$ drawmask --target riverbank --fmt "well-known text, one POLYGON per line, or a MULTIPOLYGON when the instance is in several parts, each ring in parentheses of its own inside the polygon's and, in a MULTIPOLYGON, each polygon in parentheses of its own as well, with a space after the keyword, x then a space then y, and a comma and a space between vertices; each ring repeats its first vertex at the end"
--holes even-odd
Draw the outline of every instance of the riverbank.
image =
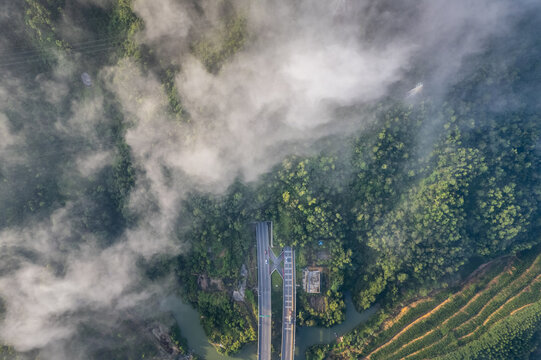
MULTIPOLYGON (((190 305, 185 303, 177 296, 171 295, 162 301, 160 306, 162 311, 171 311, 174 315, 183 335, 188 341, 189 348, 201 356, 206 360, 257 360, 257 348, 255 343, 246 346, 239 352, 233 355, 227 356, 219 354, 213 345, 209 342, 201 325, 199 313, 190 305)), ((298 327, 296 337, 295 359, 300 360, 304 360, 306 350, 311 346, 317 344, 335 342, 337 338, 350 331, 361 323, 368 320, 376 311, 375 307, 369 309, 360 313, 356 311, 349 293, 346 297, 346 319, 343 323, 329 328, 317 327, 298 327)))

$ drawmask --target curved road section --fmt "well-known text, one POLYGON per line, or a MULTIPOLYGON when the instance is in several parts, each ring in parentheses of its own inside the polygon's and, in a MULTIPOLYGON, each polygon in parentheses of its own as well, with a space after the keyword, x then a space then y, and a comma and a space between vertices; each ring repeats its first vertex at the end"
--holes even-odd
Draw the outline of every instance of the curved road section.
POLYGON ((271 274, 269 260, 270 249, 269 242, 272 235, 272 227, 270 222, 258 222, 256 226, 257 256, 258 262, 258 310, 259 314, 258 319, 258 360, 271 360, 271 327, 272 323, 271 316, 271 274))

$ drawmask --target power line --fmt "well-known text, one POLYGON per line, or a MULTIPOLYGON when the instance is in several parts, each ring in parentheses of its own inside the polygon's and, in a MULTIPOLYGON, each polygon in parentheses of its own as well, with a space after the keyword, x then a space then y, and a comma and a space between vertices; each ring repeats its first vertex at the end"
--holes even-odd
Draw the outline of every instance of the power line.
MULTIPOLYGON (((47 52, 43 52, 36 56, 29 56, 18 58, 3 60, 0 57, 0 66, 8 66, 13 64, 24 63, 35 60, 40 60, 53 59, 57 57, 57 55, 53 53, 47 52)), ((101 44, 96 44, 96 45, 79 48, 64 52, 67 55, 71 55, 74 53, 90 53, 96 51, 106 50, 117 46, 110 43, 105 43, 101 44)))
MULTIPOLYGON (((53 60, 57 57, 54 55, 47 55, 49 56, 32 58, 22 61, 14 62, 10 63, 0 64, 0 69, 3 68, 11 68, 32 63, 40 62, 48 60, 53 60)), ((107 46, 107 47, 90 50, 91 51, 77 52, 83 55, 87 55, 89 54, 102 52, 113 49, 117 48, 117 46, 107 46)))
MULTIPOLYGON (((47 50, 34 49, 34 50, 16 53, 12 53, 4 56, 0 56, 0 62, 10 61, 11 60, 17 60, 22 58, 29 57, 40 56, 44 54, 46 55, 51 52, 47 50)), ((109 41, 112 39, 114 40, 119 38, 106 38, 108 39, 103 39, 76 44, 70 46, 65 49, 67 51, 80 51, 80 50, 96 46, 101 46, 107 44, 115 43, 118 41, 109 41)))
MULTIPOLYGON (((97 146, 82 146, 79 148, 75 148, 75 145, 68 148, 64 147, 60 147, 57 149, 46 151, 39 150, 39 156, 32 156, 31 153, 34 152, 30 149, 25 149, 23 157, 27 155, 30 161, 40 160, 56 155, 64 154, 68 155, 72 155, 80 152, 97 151, 109 151, 114 149, 117 144, 119 140, 115 138, 111 137, 111 138, 99 142, 95 144, 90 143, 87 145, 99 145, 97 146)), ((54 146, 53 144, 49 144, 47 145, 54 146)))
MULTIPOLYGON (((44 51, 37 51, 29 55, 12 57, 13 58, 5 57, 0 57, 0 68, 4 68, 9 67, 50 60, 57 58, 57 55, 53 53, 44 51)), ((93 45, 89 43, 85 46, 79 46, 80 44, 76 47, 66 49, 65 55, 73 55, 79 53, 84 55, 106 51, 117 48, 121 41, 115 42, 104 40, 100 42, 95 41, 93 45)))
MULTIPOLYGON (((120 39, 124 36, 120 35, 116 35, 118 36, 114 36, 96 39, 90 40, 74 43, 68 43, 68 47, 70 48, 74 48, 100 42, 105 42, 110 40, 119 39, 120 39)), ((33 53, 38 53, 43 51, 44 50, 34 49, 27 49, 29 50, 21 51, 11 51, 11 54, 6 56, 12 56, 23 55, 33 53)), ((10 52, 5 50, 0 52, 0 53, 5 52, 10 52)), ((0 58, 2 57, 1 55, 0 58)))

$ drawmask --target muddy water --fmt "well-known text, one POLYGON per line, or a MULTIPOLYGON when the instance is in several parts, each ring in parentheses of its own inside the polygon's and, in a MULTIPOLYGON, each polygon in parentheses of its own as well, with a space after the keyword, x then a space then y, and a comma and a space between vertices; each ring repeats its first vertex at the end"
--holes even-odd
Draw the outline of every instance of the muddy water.
POLYGON ((304 360, 307 348, 315 344, 324 343, 329 343, 337 341, 337 338, 352 330, 354 328, 361 323, 367 321, 375 312, 377 308, 374 307, 360 313, 356 311, 350 296, 346 296, 346 312, 345 321, 342 323, 329 328, 317 327, 301 327, 297 328, 296 337, 296 343, 295 360, 304 360))
MULTIPOLYGON (((220 355, 210 343, 206 337, 200 322, 200 317, 196 310, 191 306, 182 302, 180 298, 175 296, 171 296, 163 300, 161 307, 163 311, 171 311, 174 315, 181 329, 183 336, 187 338, 189 347, 202 356, 207 360, 257 360, 257 348, 256 344, 251 344, 245 347, 237 354, 230 356, 220 355)), ((350 296, 346 297, 346 319, 342 324, 334 326, 330 328, 310 327, 298 327, 296 334, 296 344, 295 359, 300 360, 305 360, 304 354, 307 348, 312 345, 320 343, 329 343, 335 341, 340 336, 351 330, 360 323, 367 320, 376 310, 373 308, 361 313, 357 312, 354 307, 350 296)))

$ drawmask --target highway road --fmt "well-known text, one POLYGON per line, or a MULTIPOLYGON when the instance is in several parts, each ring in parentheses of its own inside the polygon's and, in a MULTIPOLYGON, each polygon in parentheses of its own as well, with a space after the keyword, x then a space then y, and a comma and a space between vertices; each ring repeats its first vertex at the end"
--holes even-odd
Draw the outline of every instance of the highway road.
POLYGON ((294 250, 289 247, 285 247, 283 251, 284 266, 283 273, 283 309, 282 332, 282 337, 281 360, 293 360, 294 356, 295 344, 296 294, 295 269, 295 259, 294 250))
POLYGON ((269 244, 272 233, 271 222, 258 222, 256 226, 257 256, 258 262, 258 310, 259 314, 258 319, 258 360, 271 360, 271 327, 272 323, 271 314, 271 267, 269 256, 271 250, 269 244))

